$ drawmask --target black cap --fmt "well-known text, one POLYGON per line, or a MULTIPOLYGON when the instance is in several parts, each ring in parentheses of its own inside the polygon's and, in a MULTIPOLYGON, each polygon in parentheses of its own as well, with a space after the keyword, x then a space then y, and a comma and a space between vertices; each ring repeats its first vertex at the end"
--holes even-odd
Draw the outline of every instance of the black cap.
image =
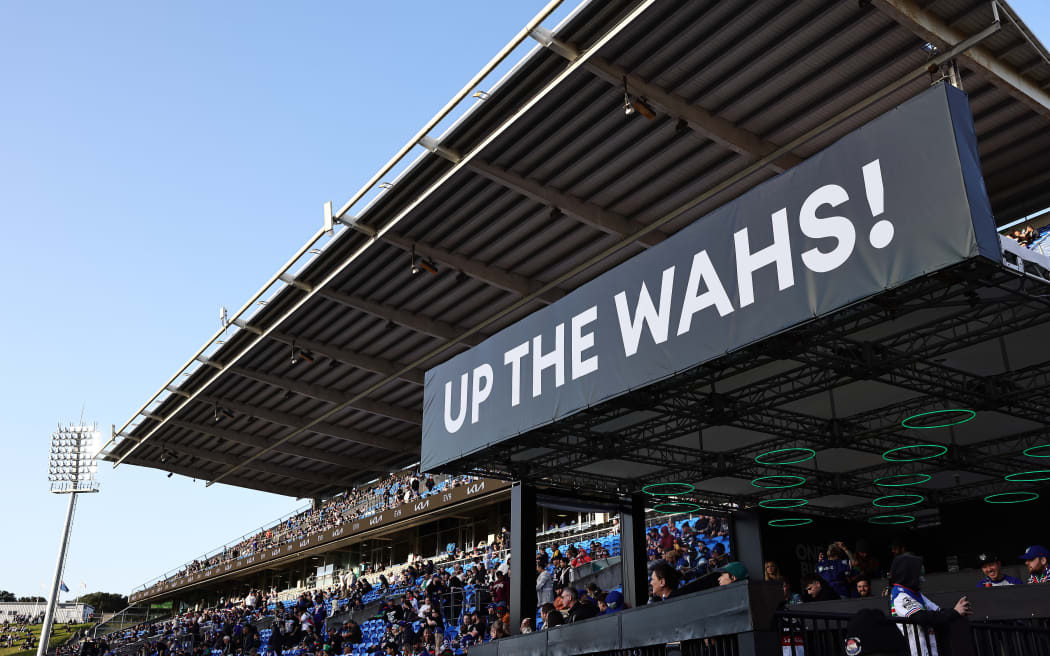
POLYGON ((987 563, 1002 562, 998 555, 989 552, 985 552, 978 555, 977 560, 982 565, 987 563))
POLYGON ((880 609, 862 609, 855 614, 847 626, 843 646, 843 653, 847 656, 884 655, 891 656, 909 656, 909 646, 903 635, 894 624, 880 609))

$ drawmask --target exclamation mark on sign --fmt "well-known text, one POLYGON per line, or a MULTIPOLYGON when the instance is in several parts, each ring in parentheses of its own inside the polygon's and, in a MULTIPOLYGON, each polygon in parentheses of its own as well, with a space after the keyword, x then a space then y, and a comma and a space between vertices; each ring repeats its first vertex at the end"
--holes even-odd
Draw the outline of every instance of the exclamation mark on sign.
MULTIPOLYGON (((880 160, 876 159, 862 167, 862 171, 868 203, 874 219, 884 213, 884 187, 880 164, 880 160)), ((873 247, 880 249, 885 247, 892 241, 894 234, 894 227, 890 221, 884 219, 876 222, 872 227, 869 234, 869 240, 873 247)))

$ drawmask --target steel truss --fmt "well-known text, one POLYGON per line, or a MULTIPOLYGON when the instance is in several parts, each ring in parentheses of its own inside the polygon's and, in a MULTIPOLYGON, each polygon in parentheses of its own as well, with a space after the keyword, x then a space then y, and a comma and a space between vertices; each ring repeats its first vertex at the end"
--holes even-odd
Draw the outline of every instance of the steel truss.
MULTIPOLYGON (((982 376, 943 364, 943 359, 962 350, 1050 322, 1047 302, 1031 291, 1042 282, 983 262, 972 261, 906 285, 800 327, 492 447, 457 464, 459 469, 511 480, 523 479, 568 490, 588 488, 618 495, 654 482, 701 482, 722 476, 746 479, 775 475, 805 476, 805 485, 784 491, 758 490, 742 496, 703 491, 680 497, 713 508, 752 506, 762 498, 852 495, 869 500, 895 491, 872 484, 876 478, 897 474, 960 471, 980 476, 978 481, 945 489, 922 488, 920 493, 935 505, 999 492, 1034 489, 1035 484, 1004 481, 1006 474, 1039 467, 1021 456, 1023 449, 1050 441, 1050 360, 1012 369, 1004 355, 1001 374, 982 376), (957 444, 952 428, 918 436, 901 426, 902 420, 922 412, 958 407, 997 413, 1039 424, 1038 428, 968 444, 957 444), (884 462, 843 472, 821 470, 819 451, 838 447, 874 454, 921 442, 943 443, 949 450, 943 457, 915 462, 884 462), (876 381, 914 394, 905 400, 844 417, 837 412, 835 398, 842 386, 860 381, 876 381), (703 433, 721 425, 767 434, 770 438, 735 450, 715 451, 703 448, 703 433), (806 462, 788 465, 759 464, 754 457, 774 449, 812 448, 819 456, 806 462), (830 417, 807 414, 785 406, 821 394, 827 395, 830 417), (738 386, 732 378, 779 361, 796 366, 738 386), (638 463, 640 474, 623 477, 600 472, 600 463, 610 460, 638 463), (877 337, 870 335, 898 318, 908 326, 877 337), (604 423, 640 420, 613 432, 603 428, 604 423), (936 315, 925 321, 914 321, 931 312, 936 315)), ((867 502, 844 508, 807 507, 807 511, 852 517, 883 511, 867 502)))

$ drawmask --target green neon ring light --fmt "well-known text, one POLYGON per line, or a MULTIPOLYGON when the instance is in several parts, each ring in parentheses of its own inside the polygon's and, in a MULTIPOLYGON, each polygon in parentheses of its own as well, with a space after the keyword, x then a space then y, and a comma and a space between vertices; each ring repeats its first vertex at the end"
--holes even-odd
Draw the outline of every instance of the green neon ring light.
POLYGON ((811 518, 780 518, 776 519, 768 520, 767 524, 772 527, 796 527, 811 524, 814 520, 811 518))
POLYGON ((900 487, 920 485, 927 482, 932 479, 931 475, 923 473, 912 473, 910 474, 901 474, 888 476, 875 479, 873 483, 875 486, 886 487, 900 487), (925 477, 915 481, 899 483, 882 482, 896 479, 909 477, 925 477))
POLYGON ((932 459, 945 455, 948 451, 948 447, 940 444, 917 444, 913 445, 907 445, 887 450, 882 455, 883 459, 892 462, 907 462, 932 459), (917 448, 933 448, 940 449, 940 452, 931 455, 908 458, 892 458, 887 455, 897 452, 917 448))
POLYGON ((962 424, 973 420, 976 416, 976 412, 972 410, 959 408, 949 409, 938 410, 920 413, 908 417, 901 421, 901 426, 907 429, 920 430, 943 428, 962 424), (908 422, 916 418, 933 415, 945 414, 946 413, 968 413, 968 416, 962 419, 948 423, 925 426, 920 426, 910 425, 908 422))
POLYGON ((984 502, 992 504, 1009 504, 1022 503, 1036 500, 1040 496, 1037 492, 1019 491, 1014 492, 1006 492, 989 495, 984 498, 984 502), (1009 497, 1011 496, 1023 496, 1026 498, 1019 498, 1008 500, 997 500, 1001 497, 1009 497))
POLYGON ((891 514, 873 516, 868 518, 869 523, 881 525, 895 525, 911 523, 916 521, 915 517, 911 515, 891 514))
POLYGON ((760 501, 758 505, 763 508, 777 510, 790 509, 800 507, 808 504, 808 500, 799 498, 795 498, 793 499, 770 499, 760 501), (782 503, 787 502, 786 504, 780 505, 773 505, 782 503))
POLYGON ((895 495, 890 495, 879 497, 872 501, 872 505, 882 508, 895 508, 908 507, 922 503, 927 500, 924 496, 917 494, 899 494, 895 495), (909 498, 917 500, 902 503, 880 503, 886 500, 901 498, 909 498))
POLYGON ((700 505, 695 503, 679 501, 677 502, 668 502, 657 504, 653 507, 653 511, 665 514, 673 514, 696 511, 701 509, 700 505), (681 508, 670 510, 661 509, 661 506, 689 506, 689 508, 681 508))
POLYGON ((1050 444, 1044 444, 1042 445, 1037 445, 1024 449, 1022 453, 1026 456, 1036 458, 1050 458, 1050 454, 1045 455, 1032 453, 1030 452, 1041 449, 1050 449, 1050 444))
POLYGON ((642 491, 644 493, 653 496, 672 496, 689 493, 695 491, 695 487, 691 484, 678 482, 666 482, 662 483, 655 483, 643 486, 642 491), (658 488, 665 486, 680 486, 688 489, 684 489, 674 492, 660 492, 650 491, 650 488, 658 488))
POLYGON ((804 477, 793 475, 773 475, 755 478, 751 482, 752 486, 763 489, 783 489, 797 487, 806 483, 807 481, 804 477), (769 479, 795 479, 797 482, 785 485, 761 485, 756 482, 761 481, 769 479))
POLYGON ((778 449, 766 452, 754 457, 754 461, 758 464, 773 466, 788 465, 801 463, 815 458, 816 453, 813 449, 802 447, 795 447, 793 448, 778 449), (762 461, 763 457, 782 452, 801 452, 807 455, 798 459, 772 462, 762 461))
POLYGON ((1012 483, 1034 483, 1037 481, 1050 481, 1050 469, 1033 469, 1030 471, 1018 471, 1006 474, 1003 478, 1012 483), (1035 479, 1023 479, 1017 477, 1022 477, 1030 473, 1043 473, 1042 477, 1035 479))

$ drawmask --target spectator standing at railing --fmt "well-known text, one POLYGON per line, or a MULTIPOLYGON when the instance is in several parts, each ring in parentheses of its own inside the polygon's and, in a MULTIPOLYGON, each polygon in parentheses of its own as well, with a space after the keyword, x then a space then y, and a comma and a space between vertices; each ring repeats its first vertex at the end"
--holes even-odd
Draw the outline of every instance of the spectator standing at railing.
POLYGON ((1045 547, 1038 545, 1034 545, 1027 548, 1026 552, 1021 557, 1027 566, 1029 573, 1029 577, 1026 583, 1050 583, 1050 568, 1048 568, 1048 558, 1050 558, 1050 551, 1045 547))
POLYGON ((536 565, 537 577, 536 581, 537 603, 541 605, 554 602, 553 578, 548 570, 548 561, 546 553, 540 551, 536 558, 536 565))
POLYGON ((847 557, 847 553, 842 542, 836 542, 829 546, 827 553, 827 559, 819 564, 816 569, 818 574, 827 582, 840 598, 847 598, 851 597, 850 580, 855 573, 847 557))
MULTIPOLYGON (((892 561, 890 575, 891 593, 891 614, 897 617, 907 618, 915 624, 899 626, 907 639, 913 656, 938 656, 938 644, 950 650, 952 645, 951 632, 956 628, 951 625, 972 612, 970 603, 965 596, 961 597, 952 609, 942 609, 921 593, 922 573, 922 559, 913 554, 903 552, 892 561), (930 649, 927 648, 923 633, 928 634, 930 649)), ((971 638, 966 630, 966 640, 971 638)))

